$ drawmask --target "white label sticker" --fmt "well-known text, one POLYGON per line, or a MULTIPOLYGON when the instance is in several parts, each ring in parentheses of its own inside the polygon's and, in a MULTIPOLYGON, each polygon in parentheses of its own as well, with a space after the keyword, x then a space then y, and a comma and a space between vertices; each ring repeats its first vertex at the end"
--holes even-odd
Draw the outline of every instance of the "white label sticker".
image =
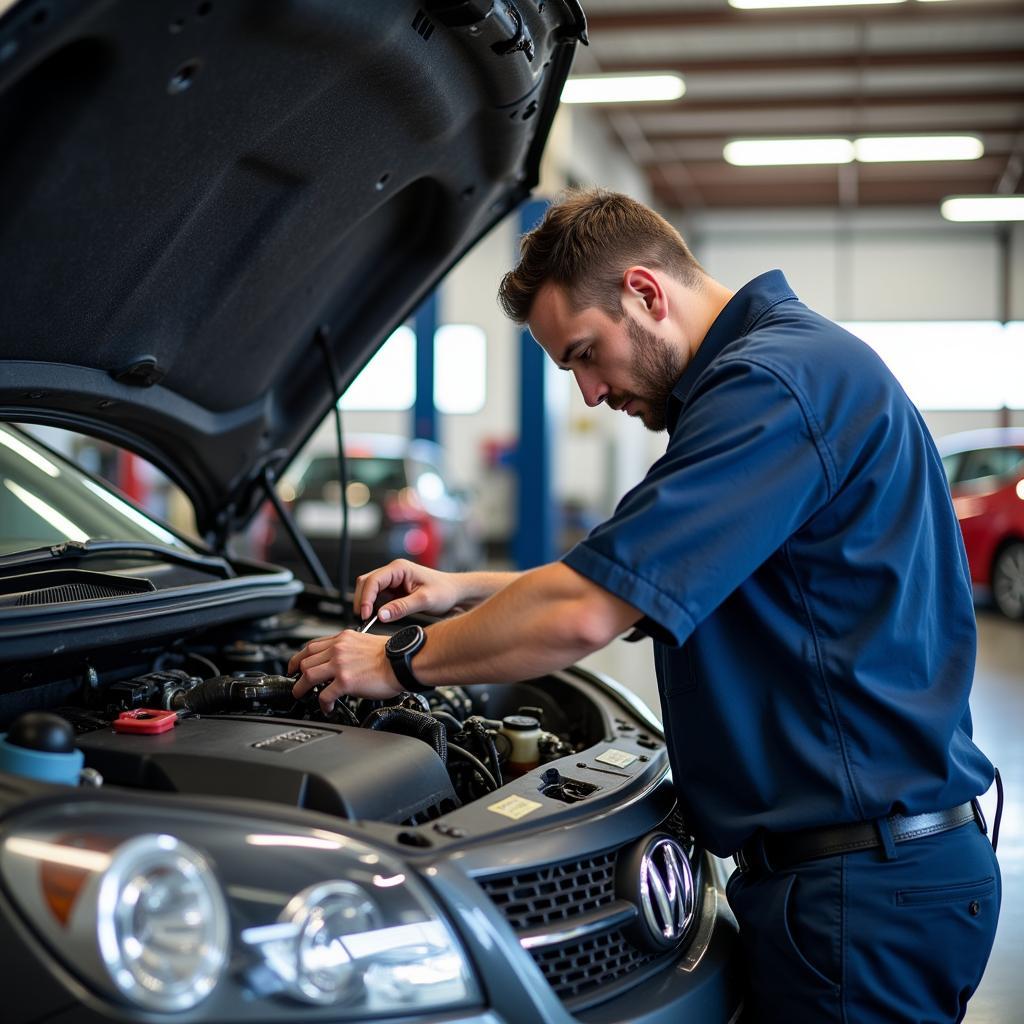
POLYGON ((541 804, 520 796, 513 796, 504 799, 495 804, 489 805, 487 809, 516 821, 542 806, 541 804))
POLYGON ((631 754, 617 749, 610 749, 599 756, 595 758, 596 761, 616 767, 621 768, 627 767, 637 760, 637 756, 631 754))

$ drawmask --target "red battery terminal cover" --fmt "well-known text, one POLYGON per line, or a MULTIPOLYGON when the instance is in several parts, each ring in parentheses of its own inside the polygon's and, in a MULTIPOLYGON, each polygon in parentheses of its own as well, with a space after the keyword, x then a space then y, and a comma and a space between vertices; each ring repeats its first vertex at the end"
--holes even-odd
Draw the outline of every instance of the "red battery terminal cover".
POLYGON ((179 716, 176 711, 171 710, 143 708, 121 712, 113 724, 115 732, 120 733, 145 734, 157 734, 169 731, 176 725, 179 716))

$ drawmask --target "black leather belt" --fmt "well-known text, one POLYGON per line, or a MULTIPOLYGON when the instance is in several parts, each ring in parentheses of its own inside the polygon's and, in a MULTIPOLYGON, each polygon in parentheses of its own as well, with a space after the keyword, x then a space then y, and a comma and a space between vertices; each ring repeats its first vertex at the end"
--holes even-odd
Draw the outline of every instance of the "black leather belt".
POLYGON ((774 871, 784 869, 809 860, 885 846, 888 838, 883 831, 886 825, 893 844, 905 842, 954 829, 975 819, 983 833, 988 830, 975 802, 968 802, 951 809, 909 816, 895 814, 878 821, 851 823, 785 833, 761 832, 734 855, 737 866, 743 871, 756 870, 774 871))

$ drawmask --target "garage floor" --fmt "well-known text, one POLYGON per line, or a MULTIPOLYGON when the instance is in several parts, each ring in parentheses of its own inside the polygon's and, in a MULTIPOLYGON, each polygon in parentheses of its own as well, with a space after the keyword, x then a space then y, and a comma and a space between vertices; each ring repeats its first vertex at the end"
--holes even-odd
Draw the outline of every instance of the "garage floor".
MULTIPOLYGON (((1006 797, 998 849, 1004 887, 1001 917, 995 947, 983 983, 970 1005, 966 1024, 1006 1024, 1024 1019, 1021 1008, 1024 986, 1020 955, 1024 942, 1024 624, 1010 623, 993 612, 978 609, 979 649, 972 703, 976 739, 987 756, 1001 769, 1006 797)), ((606 673, 628 685, 660 715, 650 641, 633 644, 618 642, 582 662, 589 667, 606 673)), ((990 825, 995 815, 995 787, 981 800, 990 825)))

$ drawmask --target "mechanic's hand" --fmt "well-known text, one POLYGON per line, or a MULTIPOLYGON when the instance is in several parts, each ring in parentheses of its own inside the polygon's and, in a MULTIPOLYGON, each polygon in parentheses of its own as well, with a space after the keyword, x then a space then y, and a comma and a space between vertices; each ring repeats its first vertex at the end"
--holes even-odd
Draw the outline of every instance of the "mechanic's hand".
POLYGON ((461 597, 455 575, 428 568, 404 559, 399 559, 357 578, 354 599, 354 612, 364 621, 370 618, 378 600, 384 601, 377 610, 381 622, 393 622, 411 613, 424 612, 443 614, 455 607, 461 597))
POLYGON ((344 695, 350 695, 372 699, 387 699, 401 692, 402 688, 395 677, 384 650, 386 637, 345 629, 336 635, 313 640, 289 660, 288 672, 302 672, 292 691, 296 699, 301 698, 316 685, 327 683, 319 695, 319 702, 325 716, 333 710, 335 700, 344 695))

